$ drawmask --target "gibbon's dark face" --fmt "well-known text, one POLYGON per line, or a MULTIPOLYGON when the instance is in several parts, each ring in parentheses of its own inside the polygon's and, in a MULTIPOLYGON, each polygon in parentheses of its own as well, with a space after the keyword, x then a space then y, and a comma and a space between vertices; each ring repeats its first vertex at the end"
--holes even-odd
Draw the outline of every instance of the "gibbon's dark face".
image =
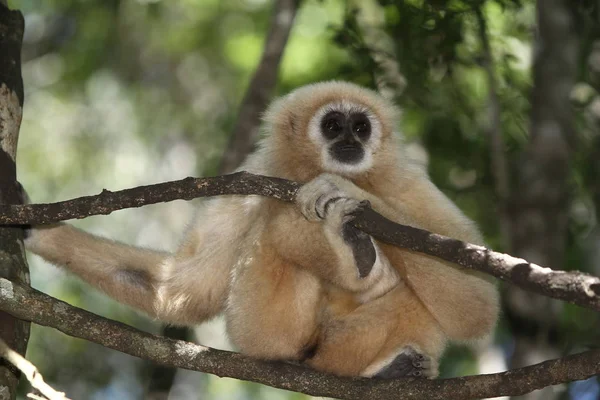
POLYGON ((344 164, 358 164, 365 158, 365 150, 364 146, 368 141, 371 136, 371 124, 369 119, 365 113, 361 112, 355 112, 345 113, 338 111, 330 111, 322 117, 320 125, 320 131, 328 146, 329 155, 335 160, 344 164))

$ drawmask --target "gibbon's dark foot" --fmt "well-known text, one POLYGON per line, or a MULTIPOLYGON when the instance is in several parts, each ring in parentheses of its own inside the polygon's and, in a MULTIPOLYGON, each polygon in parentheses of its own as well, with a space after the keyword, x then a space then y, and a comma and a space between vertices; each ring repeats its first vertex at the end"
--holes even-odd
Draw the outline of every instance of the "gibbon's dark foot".
POLYGON ((410 346, 406 346, 394 359, 393 361, 373 376, 374 378, 385 379, 394 379, 404 377, 432 377, 434 373, 432 369, 433 364, 431 358, 425 355, 420 353, 410 346))
POLYGON ((376 260, 376 251, 373 243, 369 235, 363 232, 351 224, 354 214, 359 212, 370 206, 369 202, 365 200, 360 202, 358 206, 344 221, 342 225, 342 237, 347 244, 351 247, 353 255, 359 274, 361 278, 368 276, 371 271, 376 260))

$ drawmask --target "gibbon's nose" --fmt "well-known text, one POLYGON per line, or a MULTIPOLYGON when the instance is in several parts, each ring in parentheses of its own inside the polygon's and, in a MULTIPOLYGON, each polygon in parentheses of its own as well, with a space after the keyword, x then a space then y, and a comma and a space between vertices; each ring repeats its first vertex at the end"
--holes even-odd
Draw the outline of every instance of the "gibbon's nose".
POLYGON ((359 143, 359 141, 352 131, 348 125, 344 130, 343 140, 342 141, 346 143, 351 145, 355 145, 359 143))

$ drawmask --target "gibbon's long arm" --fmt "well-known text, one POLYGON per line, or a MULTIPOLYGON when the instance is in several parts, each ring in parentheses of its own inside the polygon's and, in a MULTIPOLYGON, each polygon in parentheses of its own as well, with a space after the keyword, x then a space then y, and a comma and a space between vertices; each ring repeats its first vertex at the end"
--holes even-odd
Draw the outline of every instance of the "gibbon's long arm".
POLYGON ((242 238, 252 220, 252 213, 256 200, 233 197, 208 200, 198 212, 195 224, 191 226, 178 251, 174 254, 139 248, 95 236, 65 224, 33 228, 25 243, 27 249, 56 265, 63 267, 120 302, 127 304, 164 321, 185 325, 200 323, 221 311, 226 299, 231 271, 237 261, 235 249, 242 245, 242 238))

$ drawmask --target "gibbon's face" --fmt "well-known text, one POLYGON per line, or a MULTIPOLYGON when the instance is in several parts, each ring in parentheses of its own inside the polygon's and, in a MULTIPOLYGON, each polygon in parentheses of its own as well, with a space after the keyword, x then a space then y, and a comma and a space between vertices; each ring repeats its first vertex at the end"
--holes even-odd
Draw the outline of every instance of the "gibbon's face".
POLYGON ((373 164, 373 154, 379 146, 381 138, 381 125, 373 113, 366 106, 346 101, 327 104, 319 109, 311 120, 308 129, 309 137, 321 150, 321 162, 323 169, 329 172, 344 174, 355 174, 367 171, 373 164))
POLYGON ((282 176, 301 181, 307 181, 324 172, 340 175, 353 179, 368 173, 384 172, 387 165, 395 165, 398 152, 392 135, 398 123, 398 110, 376 92, 350 83, 338 81, 329 81, 308 85, 297 89, 272 103, 265 114, 266 130, 270 135, 266 136, 263 149, 270 152, 265 156, 267 160, 271 157, 275 163, 275 171, 282 176))

